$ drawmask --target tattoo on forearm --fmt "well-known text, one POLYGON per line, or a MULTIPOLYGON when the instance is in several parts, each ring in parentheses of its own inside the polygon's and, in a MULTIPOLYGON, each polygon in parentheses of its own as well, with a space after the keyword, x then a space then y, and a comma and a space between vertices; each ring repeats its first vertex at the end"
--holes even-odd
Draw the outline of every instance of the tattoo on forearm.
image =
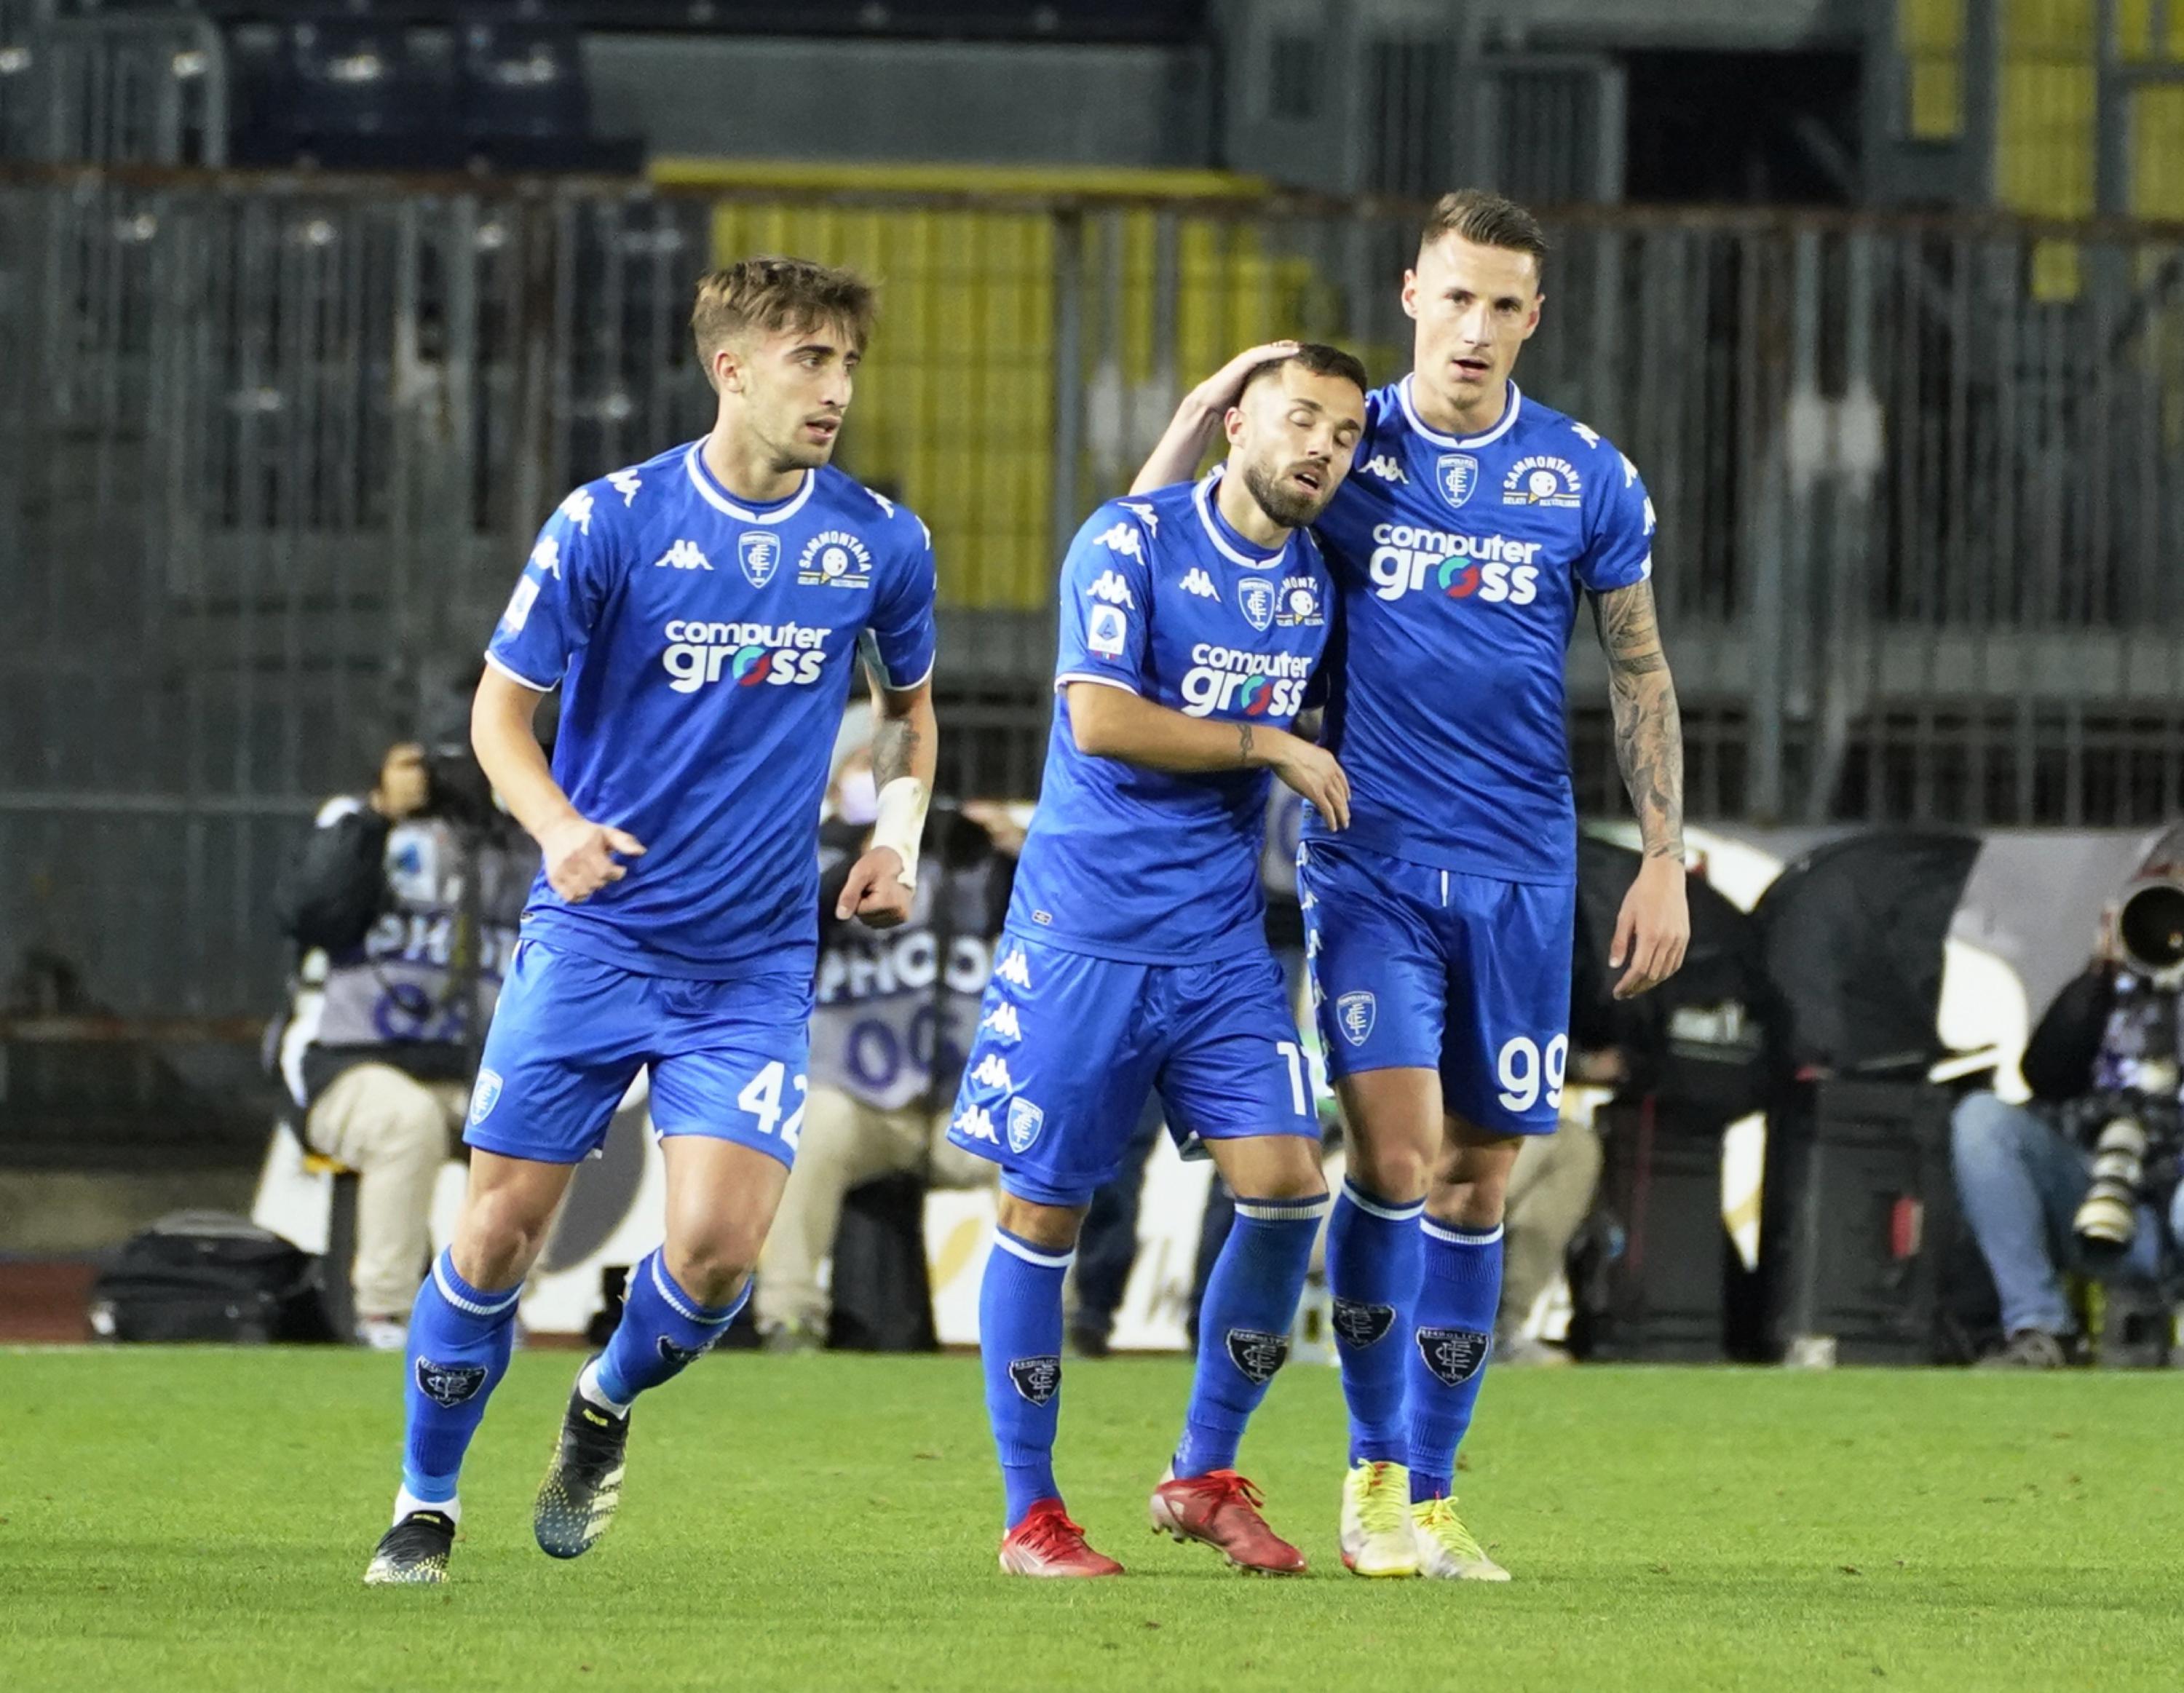
POLYGON ((1680 718, 1673 682, 1662 647, 1650 583, 1642 582, 1594 596, 1595 620, 1608 661, 1611 700, 1618 766, 1639 820, 1646 857, 1681 857, 1684 851, 1680 718))
POLYGON ((1238 727, 1239 735, 1239 760, 1240 766, 1250 766, 1253 761, 1254 739, 1252 727, 1249 723, 1240 723, 1238 727))
POLYGON ((880 724, 874 736, 872 752, 873 777, 877 788, 884 788, 890 781, 914 774, 913 766, 922 740, 915 725, 908 719, 885 719, 880 724))

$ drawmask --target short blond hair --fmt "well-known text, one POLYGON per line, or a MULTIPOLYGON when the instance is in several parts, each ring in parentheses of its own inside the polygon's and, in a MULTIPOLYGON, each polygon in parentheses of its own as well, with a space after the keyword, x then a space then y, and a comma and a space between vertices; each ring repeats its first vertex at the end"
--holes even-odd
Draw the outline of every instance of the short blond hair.
POLYGON ((837 326, 846 335, 853 349, 861 354, 878 313, 874 287, 854 272, 797 258, 760 256, 743 259, 705 275, 697 284, 690 323, 696 354, 710 381, 714 355, 721 348, 755 331, 768 334, 837 326))

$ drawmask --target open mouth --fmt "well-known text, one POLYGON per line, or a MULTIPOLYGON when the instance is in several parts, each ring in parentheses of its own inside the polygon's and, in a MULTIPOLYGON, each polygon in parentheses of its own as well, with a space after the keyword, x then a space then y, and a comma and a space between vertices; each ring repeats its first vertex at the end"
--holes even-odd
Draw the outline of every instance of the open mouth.
POLYGON ((839 431, 839 420, 833 418, 808 419, 804 427, 814 440, 823 443, 831 442, 839 431))
POLYGON ((1322 493, 1326 485, 1326 473, 1319 468, 1307 465, 1296 468, 1290 473, 1289 481, 1309 497, 1316 498, 1322 493))
POLYGON ((1482 359, 1460 357, 1452 361, 1458 370, 1470 380, 1483 380, 1490 373, 1490 366, 1482 359))

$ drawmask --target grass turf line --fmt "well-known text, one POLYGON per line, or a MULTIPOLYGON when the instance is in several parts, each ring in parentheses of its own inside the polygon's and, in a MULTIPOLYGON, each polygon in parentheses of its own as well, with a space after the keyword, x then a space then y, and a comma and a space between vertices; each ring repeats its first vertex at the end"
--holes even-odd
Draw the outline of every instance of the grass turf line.
POLYGON ((1610 1370, 1495 1373, 1459 1479, 1468 1520, 1518 1579, 1509 1587, 1357 1580, 1341 1571, 1333 1540, 1343 1416, 1334 1371, 1293 1365, 1246 1440, 1242 1467, 1266 1486, 1270 1519, 1314 1561, 1302 1580, 1249 1579, 1146 1530, 1144 1502, 1173 1442, 1189 1378, 1180 1360, 1069 1364, 1060 1468, 1072 1512, 1132 1573, 1103 1584, 1034 1583, 996 1573, 999 1495, 972 1361, 733 1355, 709 1359, 638 1406, 622 1513, 603 1545, 574 1564, 549 1561, 530 1543, 529 1510, 576 1362, 568 1353, 520 1356, 473 1449, 449 1587, 365 1590, 359 1580, 395 1487, 401 1360, 341 1351, 0 1351, 0 1684, 9 1689, 833 1688, 1311 1686, 1513 1689, 2175 1688, 2184 1650, 2184 1487, 2173 1469, 2177 1381, 2166 1376, 1610 1370))

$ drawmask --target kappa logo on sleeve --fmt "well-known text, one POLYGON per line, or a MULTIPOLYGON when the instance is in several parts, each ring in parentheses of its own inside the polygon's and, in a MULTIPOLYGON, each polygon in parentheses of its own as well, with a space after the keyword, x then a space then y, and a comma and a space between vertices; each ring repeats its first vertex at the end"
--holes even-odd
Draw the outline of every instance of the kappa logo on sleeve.
POLYGON ((588 537, 594 505, 593 497, 584 488, 580 487, 569 493, 559 510, 588 537))
POLYGON ((1143 562, 1143 542, 1139 532, 1129 525, 1117 522, 1094 538, 1094 544, 1104 547, 1118 554, 1143 562))

